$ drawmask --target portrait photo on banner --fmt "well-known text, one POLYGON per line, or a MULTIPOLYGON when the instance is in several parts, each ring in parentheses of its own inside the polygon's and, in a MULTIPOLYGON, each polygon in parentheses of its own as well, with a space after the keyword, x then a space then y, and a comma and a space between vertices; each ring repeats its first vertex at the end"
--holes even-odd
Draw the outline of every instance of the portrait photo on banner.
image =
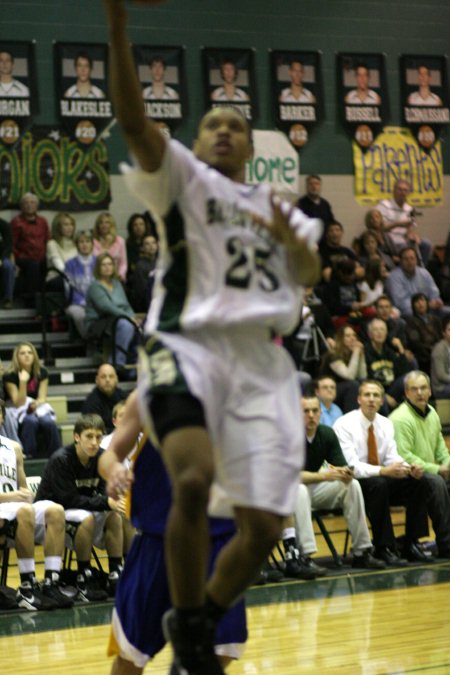
POLYGON ((58 110, 62 123, 71 137, 76 139, 82 146, 87 147, 100 138, 113 119, 112 105, 108 99, 107 70, 108 48, 106 44, 92 43, 58 43, 54 44, 55 77, 57 94, 58 110))
POLYGON ((386 80, 385 57, 383 53, 339 53, 336 57, 338 102, 342 121, 355 139, 362 148, 369 147, 383 126, 387 123, 389 110, 386 80))
POLYGON ((179 126, 187 115, 187 102, 186 81, 184 65, 184 47, 178 46, 173 47, 165 46, 133 45, 133 51, 139 80, 141 84, 146 116, 158 122, 162 130, 169 135, 179 126))
POLYGON ((400 75, 401 81, 403 121, 411 130, 417 138, 418 142, 426 149, 430 148, 440 136, 443 130, 450 122, 448 83, 448 65, 446 56, 416 55, 402 55, 400 59, 400 75))
POLYGON ((277 126, 286 133, 295 147, 300 148, 308 141, 310 133, 316 122, 322 118, 323 94, 320 62, 321 52, 274 50, 270 52, 272 81, 272 95, 274 115, 274 120, 277 126))
POLYGON ((207 109, 224 105, 236 107, 249 122, 253 122, 257 115, 255 75, 254 70, 254 50, 250 49, 203 48, 202 52, 204 72, 205 101, 207 109))
POLYGON ((30 126, 34 117, 39 111, 39 106, 37 90, 35 51, 35 42, 4 41, 3 39, 0 43, 0 142, 7 146, 13 146, 30 126))

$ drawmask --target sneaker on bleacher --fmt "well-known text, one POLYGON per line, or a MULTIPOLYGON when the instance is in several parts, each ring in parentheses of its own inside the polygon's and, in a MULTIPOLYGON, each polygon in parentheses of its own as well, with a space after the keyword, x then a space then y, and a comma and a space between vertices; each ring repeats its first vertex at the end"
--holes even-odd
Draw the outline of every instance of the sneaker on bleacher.
POLYGON ((20 608, 25 609, 29 611, 48 610, 54 609, 58 606, 54 600, 44 595, 41 590, 36 580, 32 581, 34 582, 25 581, 20 585, 16 593, 17 603, 20 608))

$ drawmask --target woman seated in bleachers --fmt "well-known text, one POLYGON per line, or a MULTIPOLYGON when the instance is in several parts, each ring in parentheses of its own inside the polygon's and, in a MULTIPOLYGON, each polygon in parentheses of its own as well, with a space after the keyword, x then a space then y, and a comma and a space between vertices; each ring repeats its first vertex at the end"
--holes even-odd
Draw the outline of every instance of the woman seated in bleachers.
POLYGON ((434 345, 431 355, 431 381, 433 394, 436 399, 450 398, 450 316, 443 321, 443 336, 441 340, 434 345))
MULTIPOLYGON (((139 323, 129 302, 118 276, 115 263, 110 253, 101 253, 96 259, 94 269, 94 279, 88 289, 86 297, 86 314, 87 336, 89 340, 96 340, 103 343, 104 339, 111 343, 114 330, 115 344, 114 362, 119 375, 125 376, 125 366, 128 359, 134 361, 139 323)), ((112 362, 112 355, 108 360, 112 362)))
POLYGON ((359 261, 364 268, 370 260, 378 258, 382 260, 387 270, 391 270, 395 265, 391 257, 385 253, 379 243, 377 235, 374 230, 366 230, 358 240, 358 251, 357 253, 359 261))
POLYGON ((440 318, 430 312, 428 298, 424 293, 416 293, 411 297, 412 316, 406 317, 406 332, 408 345, 414 354, 418 363, 419 369, 430 375, 431 355, 434 345, 442 339, 442 326, 440 318))
POLYGON ((58 214, 53 218, 51 229, 52 238, 47 242, 46 249, 46 261, 47 265, 46 288, 51 291, 58 292, 63 292, 64 288, 63 277, 58 274, 55 270, 64 273, 65 262, 77 254, 76 244, 74 239, 75 235, 76 223, 74 218, 68 213, 63 212, 58 214))
POLYGON ((94 273, 95 257, 93 254, 93 240, 92 233, 87 230, 78 231, 75 237, 77 255, 66 262, 64 270, 66 278, 65 287, 66 297, 69 304, 65 309, 66 313, 72 320, 78 333, 82 339, 86 339, 87 335, 87 330, 85 318, 86 314, 86 297, 87 291, 94 278, 94 273))
POLYGON ((128 275, 134 271, 136 263, 140 255, 142 243, 145 237, 150 236, 154 236, 155 232, 155 228, 147 214, 133 213, 128 220, 127 225, 127 229, 128 235, 126 241, 126 247, 128 267, 128 275))
POLYGON ((48 371, 41 363, 34 345, 29 342, 20 342, 13 351, 11 366, 3 379, 6 397, 11 401, 18 424, 18 434, 26 456, 34 458, 38 456, 48 457, 62 445, 53 410, 46 401, 48 389, 48 371), (42 443, 37 442, 40 434, 42 435, 42 443))
POLYGON ((375 208, 373 208, 366 213, 365 220, 365 225, 368 231, 372 232, 376 237, 379 250, 383 255, 387 269, 392 269, 399 261, 397 248, 392 238, 384 229, 384 223, 383 216, 379 210, 375 208))
POLYGON ((377 300, 385 293, 384 282, 388 275, 386 268, 382 259, 375 257, 369 259, 365 264, 365 278, 357 283, 361 296, 362 307, 371 309, 370 316, 375 316, 376 311, 374 306, 377 300))
POLYGON ((103 252, 108 252, 115 263, 118 276, 122 282, 126 282, 127 271, 128 265, 125 241, 121 236, 117 234, 117 229, 115 221, 112 215, 108 212, 103 212, 97 216, 93 230, 94 243, 93 252, 96 256, 103 252))
POLYGON ((337 390, 336 403, 345 413, 359 407, 357 402, 359 383, 367 377, 367 371, 363 344, 359 340, 355 331, 352 327, 347 325, 339 328, 336 333, 335 347, 324 354, 319 371, 319 376, 329 376, 336 380, 337 390))

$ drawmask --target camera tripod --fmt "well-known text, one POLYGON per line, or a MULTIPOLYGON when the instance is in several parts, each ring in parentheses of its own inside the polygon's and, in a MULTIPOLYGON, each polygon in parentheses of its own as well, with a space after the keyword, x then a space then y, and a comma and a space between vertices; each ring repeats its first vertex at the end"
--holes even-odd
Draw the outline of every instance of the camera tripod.
POLYGON ((301 358, 301 364, 304 364, 314 362, 320 362, 321 358, 321 346, 323 346, 326 352, 329 350, 329 346, 327 342, 324 334, 320 327, 314 322, 310 325, 310 334, 306 340, 304 341, 301 358))

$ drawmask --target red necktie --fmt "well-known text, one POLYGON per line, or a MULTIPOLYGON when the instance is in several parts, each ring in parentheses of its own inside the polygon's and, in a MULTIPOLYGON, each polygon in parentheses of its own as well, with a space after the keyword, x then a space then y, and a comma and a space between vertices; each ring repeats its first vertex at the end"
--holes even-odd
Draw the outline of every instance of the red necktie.
POLYGON ((374 431, 374 427, 372 423, 368 429, 368 463, 374 465, 379 465, 378 451, 377 447, 377 443, 374 431))

